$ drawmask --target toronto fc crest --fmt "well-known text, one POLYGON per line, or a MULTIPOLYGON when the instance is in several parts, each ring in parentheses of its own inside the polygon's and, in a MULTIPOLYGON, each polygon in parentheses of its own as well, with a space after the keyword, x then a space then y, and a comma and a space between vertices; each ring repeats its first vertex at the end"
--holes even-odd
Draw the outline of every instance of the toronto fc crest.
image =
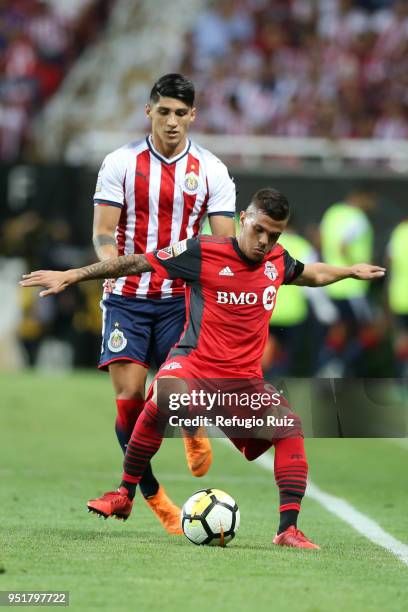
POLYGON ((116 353, 121 351, 125 348, 127 344, 127 340, 123 332, 124 331, 119 330, 119 323, 115 323, 115 329, 111 333, 109 337, 108 343, 108 347, 110 351, 116 353))
POLYGON ((268 261, 265 264, 265 268, 264 273, 271 281, 275 281, 276 280, 278 276, 278 272, 275 265, 268 261))

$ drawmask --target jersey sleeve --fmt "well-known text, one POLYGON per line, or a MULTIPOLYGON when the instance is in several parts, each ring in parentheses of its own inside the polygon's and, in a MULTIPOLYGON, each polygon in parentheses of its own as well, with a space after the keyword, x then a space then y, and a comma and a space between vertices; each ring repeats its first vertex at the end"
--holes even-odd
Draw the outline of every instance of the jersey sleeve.
POLYGON ((94 205, 107 205, 116 206, 122 208, 124 204, 124 183, 126 168, 117 151, 106 156, 99 171, 94 196, 94 205))
POLYGON ((198 239, 186 239, 167 247, 146 254, 146 258, 161 278, 170 279, 182 279, 188 282, 193 282, 199 280, 201 269, 201 246, 198 239))
POLYGON ((295 259, 285 250, 283 255, 284 259, 284 279, 282 284, 286 284, 286 285, 291 283, 298 277, 303 273, 304 267, 303 263, 295 259))
POLYGON ((223 215, 233 217, 235 214, 236 190, 234 181, 229 174, 226 166, 219 159, 214 158, 209 166, 207 175, 209 196, 207 207, 207 212, 209 216, 214 215, 223 215))

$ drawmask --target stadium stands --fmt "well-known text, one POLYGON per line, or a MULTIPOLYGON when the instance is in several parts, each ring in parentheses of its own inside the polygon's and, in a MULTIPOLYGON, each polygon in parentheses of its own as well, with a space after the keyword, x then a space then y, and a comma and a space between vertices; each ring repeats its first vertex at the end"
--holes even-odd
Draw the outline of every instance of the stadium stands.
POLYGON ((106 18, 110 4, 110 0, 88 0, 63 3, 52 0, 15 0, 2 2, 0 8, 0 159, 12 161, 20 157, 22 148, 30 133, 32 119, 58 88, 69 68, 87 43, 92 40, 106 18))
MULTIPOLYGON (((121 133, 133 134, 146 128, 143 111, 148 93, 148 84, 154 81, 159 75, 177 68, 181 59, 184 32, 192 23, 202 4, 202 0, 173 0, 170 11, 177 17, 170 20, 162 2, 116 0, 104 36, 88 49, 70 72, 60 92, 48 105, 36 131, 37 152, 46 158, 63 159, 76 164, 90 161, 88 140, 92 134, 110 130, 116 133, 115 146, 121 144, 121 133), (41 153, 38 145, 41 141, 41 153)), ((110 146, 105 140, 103 157, 110 146)))
POLYGON ((408 3, 398 0, 386 8, 371 11, 361 5, 373 5, 345 0, 329 0, 323 1, 301 0, 265 2, 221 0, 198 15, 194 26, 187 35, 181 69, 195 78, 206 111, 198 117, 198 129, 204 132, 240 134, 266 134, 293 137, 404 139, 408 134, 407 110, 408 104, 407 56, 408 46, 408 3))
POLYGON ((229 161, 252 165, 277 157, 282 160, 319 159, 334 167, 341 161, 354 159, 365 165, 379 162, 401 172, 408 168, 408 148, 405 141, 408 131, 407 109, 408 103, 407 57, 408 43, 408 5, 405 1, 335 0, 249 0, 212 2, 201 0, 178 0, 172 3, 172 12, 178 19, 169 19, 162 2, 116 0, 105 34, 84 53, 68 75, 58 93, 48 104, 36 128, 37 155, 44 159, 63 160, 73 163, 98 163, 106 151, 143 133, 146 126, 142 109, 146 100, 148 84, 160 73, 177 70, 190 75, 197 84, 199 111, 195 128, 200 135, 195 138, 229 161))

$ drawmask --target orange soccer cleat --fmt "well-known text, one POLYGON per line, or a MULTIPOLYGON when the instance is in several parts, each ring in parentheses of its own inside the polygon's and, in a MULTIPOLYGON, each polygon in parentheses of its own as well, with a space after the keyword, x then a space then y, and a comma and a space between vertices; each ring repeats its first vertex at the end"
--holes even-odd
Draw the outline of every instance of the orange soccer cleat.
POLYGON ((157 517, 167 532, 172 535, 181 535, 183 532, 181 526, 181 509, 175 505, 167 495, 163 487, 160 485, 157 493, 153 496, 144 499, 146 502, 157 517))
POLYGON ((126 494, 124 494, 119 490, 107 492, 99 498, 89 500, 87 503, 88 512, 92 512, 104 517, 106 519, 111 516, 114 516, 119 519, 127 520, 131 512, 133 503, 126 494))
POLYGON ((183 429, 184 443, 187 462, 189 468, 193 476, 198 477, 204 476, 208 471, 212 462, 212 454, 211 445, 204 427, 200 427, 193 436, 183 429))
POLYGON ((273 539, 273 543, 280 546, 284 546, 307 549, 320 549, 320 547, 305 536, 303 532, 299 530, 293 525, 290 525, 285 531, 281 533, 276 535, 273 539))

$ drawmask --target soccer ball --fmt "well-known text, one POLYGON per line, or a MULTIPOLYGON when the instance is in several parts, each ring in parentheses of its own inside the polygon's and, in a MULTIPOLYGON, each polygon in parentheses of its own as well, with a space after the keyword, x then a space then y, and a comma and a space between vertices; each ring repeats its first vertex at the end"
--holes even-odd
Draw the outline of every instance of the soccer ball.
POLYGON ((233 539, 240 524, 240 512, 234 499, 226 493, 218 489, 205 489, 197 492, 190 497, 185 503, 182 509, 182 528, 184 533, 189 540, 195 544, 199 545, 224 546, 233 539))

